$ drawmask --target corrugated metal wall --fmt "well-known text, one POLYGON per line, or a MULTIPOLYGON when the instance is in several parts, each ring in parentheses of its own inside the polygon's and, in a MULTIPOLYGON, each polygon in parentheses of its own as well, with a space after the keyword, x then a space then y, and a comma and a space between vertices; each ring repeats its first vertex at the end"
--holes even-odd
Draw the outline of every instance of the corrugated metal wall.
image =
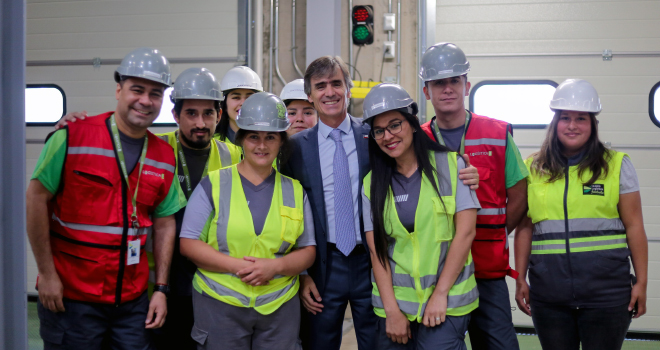
MULTIPOLYGON (((235 57, 245 52, 239 52, 239 3, 244 0, 198 0, 194 1, 148 0, 117 1, 113 0, 92 1, 75 0, 65 1, 27 0, 27 61, 26 80, 28 84, 51 83, 59 85, 65 91, 68 111, 86 110, 90 116, 116 109, 114 74, 116 65, 101 64, 97 69, 92 66, 91 61, 95 56, 104 59, 121 59, 134 48, 145 46, 157 48, 169 59, 235 57), (44 60, 90 60, 90 66, 29 66, 30 61, 44 60)), ((186 68, 202 66, 209 68, 220 80, 226 71, 238 63, 202 63, 198 64, 172 64, 173 79, 186 68)), ((28 182, 44 144, 28 143, 26 147, 26 173, 28 182)), ((34 286, 38 270, 28 243, 28 293, 36 294, 34 286)), ((27 140, 42 140, 53 129, 45 127, 27 127, 27 140)))
MULTIPOLYGON (((648 113, 648 99, 650 90, 660 79, 660 57, 632 57, 616 56, 617 51, 657 51, 660 46, 660 1, 592 1, 552 0, 541 2, 524 0, 437 0, 436 41, 456 42, 468 55, 472 67, 469 77, 473 85, 483 80, 520 79, 549 79, 559 83, 568 78, 581 78, 589 81, 598 89, 604 110, 598 117, 601 140, 612 142, 613 147, 629 154, 637 170, 640 182, 646 233, 653 242, 649 243, 648 315, 632 322, 631 330, 658 330, 660 326, 660 185, 660 150, 651 149, 660 145, 660 129, 651 122, 648 113), (601 57, 518 57, 500 58, 471 56, 469 55, 516 53, 567 53, 600 52, 609 48, 614 52, 613 61, 603 61, 601 57)), ((514 136, 524 158, 536 150, 545 135, 545 130, 520 130, 515 130, 514 136)), ((531 325, 531 319, 516 309, 513 321, 519 325, 531 325)), ((513 296, 516 283, 508 277, 512 306, 516 306, 513 296)))

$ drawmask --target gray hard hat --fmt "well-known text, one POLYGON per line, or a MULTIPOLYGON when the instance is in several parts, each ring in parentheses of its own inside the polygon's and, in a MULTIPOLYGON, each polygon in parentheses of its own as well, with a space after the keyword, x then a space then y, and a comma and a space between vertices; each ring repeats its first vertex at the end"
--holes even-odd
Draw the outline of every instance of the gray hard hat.
POLYGON ((406 90, 396 84, 384 83, 373 87, 363 100, 363 122, 369 122, 371 118, 383 113, 394 110, 398 110, 403 108, 407 110, 408 114, 412 115, 416 115, 418 111, 418 107, 406 90))
POLYGON ((286 131, 290 125, 290 123, 287 117, 286 107, 279 97, 273 94, 265 92, 259 92, 248 97, 243 104, 239 111, 236 121, 238 127, 245 130, 256 131, 260 131, 277 132, 286 131))
POLYGON ((213 74, 207 68, 189 68, 180 74, 174 83, 172 93, 170 97, 172 102, 175 104, 176 100, 185 99, 214 100, 219 101, 222 99, 222 94, 220 90, 220 85, 213 74))
POLYGON ((156 49, 144 47, 133 50, 127 54, 117 68, 114 74, 114 79, 118 84, 122 79, 122 77, 135 77, 150 80, 167 86, 171 86, 171 75, 169 62, 165 56, 156 49))
POLYGON ((428 48, 422 56, 419 75, 423 81, 430 81, 459 76, 469 73, 470 65, 463 51, 457 45, 450 43, 438 43, 428 48))

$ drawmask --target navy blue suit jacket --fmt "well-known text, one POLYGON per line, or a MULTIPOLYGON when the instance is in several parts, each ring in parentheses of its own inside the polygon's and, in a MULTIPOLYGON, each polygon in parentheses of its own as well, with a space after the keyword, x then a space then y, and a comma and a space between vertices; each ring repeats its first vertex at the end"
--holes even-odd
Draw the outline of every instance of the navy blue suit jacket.
MULTIPOLYGON (((307 193, 312 209, 314 219, 316 243, 316 258, 313 266, 307 270, 315 282, 320 294, 324 292, 326 283, 328 247, 327 242, 327 222, 323 187, 318 144, 318 124, 312 128, 297 133, 290 139, 292 146, 292 154, 287 163, 283 166, 282 173, 299 181, 307 193)), ((370 170, 368 151, 368 138, 370 127, 350 115, 351 125, 354 134, 359 166, 359 176, 360 180, 358 205, 360 218, 360 229, 363 243, 366 247, 366 239, 364 233, 362 217, 362 202, 361 198, 362 188, 362 180, 370 170)))

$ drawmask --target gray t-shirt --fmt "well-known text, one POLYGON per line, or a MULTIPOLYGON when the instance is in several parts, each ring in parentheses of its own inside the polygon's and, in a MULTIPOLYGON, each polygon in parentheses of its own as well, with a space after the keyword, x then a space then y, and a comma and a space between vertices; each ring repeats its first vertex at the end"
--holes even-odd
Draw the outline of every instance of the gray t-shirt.
POLYGON ((624 155, 622 162, 620 173, 620 188, 619 193, 622 194, 630 193, 640 191, 638 179, 635 169, 629 157, 624 155))
MULTIPOLYGON (((399 219, 406 229, 410 232, 414 231, 415 214, 417 209, 422 177, 421 173, 418 169, 410 178, 406 178, 402 175, 397 173, 393 176, 392 187, 399 219), (407 181, 397 181, 405 178, 407 181)), ((480 209, 481 207, 477 198, 475 191, 469 189, 469 186, 463 184, 463 181, 457 178, 456 203, 456 213, 468 209, 480 209)), ((364 191, 369 190, 363 187, 362 199, 363 203, 363 214, 364 228, 365 232, 373 230, 373 221, 372 221, 370 200, 366 196, 364 191)), ((457 155, 457 170, 465 169, 465 163, 461 157, 457 155)))
POLYGON ((142 150, 144 143, 144 137, 138 139, 132 138, 119 131, 121 143, 124 155, 127 171, 129 175, 131 174, 138 162, 141 155, 142 150))
POLYGON ((460 125, 462 126, 456 128, 450 129, 443 129, 439 128, 441 135, 446 146, 450 149, 454 151, 458 151, 465 131, 465 125, 460 125))
POLYGON ((271 205, 276 173, 272 172, 264 181, 258 185, 255 185, 241 175, 240 176, 244 192, 253 220, 253 224, 256 234, 260 235, 263 229, 264 224, 271 205))
MULTIPOLYGON (((208 177, 205 177, 195 189, 188 202, 187 208, 180 234, 181 238, 199 239, 205 225, 210 216, 215 212, 212 196, 212 186, 208 177)), ((297 238, 296 247, 312 246, 316 245, 315 239, 314 226, 311 208, 306 193, 303 194, 303 202, 304 228, 302 235, 297 238)), ((270 206, 271 199, 267 200, 270 206)))

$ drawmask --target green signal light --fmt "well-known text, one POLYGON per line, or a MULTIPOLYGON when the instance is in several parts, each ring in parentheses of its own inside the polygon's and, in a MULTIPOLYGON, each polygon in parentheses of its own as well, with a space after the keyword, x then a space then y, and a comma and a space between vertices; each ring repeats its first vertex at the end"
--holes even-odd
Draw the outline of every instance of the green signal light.
POLYGON ((369 35, 369 31, 366 26, 362 25, 361 25, 354 27, 353 35, 356 40, 365 40, 369 35))

